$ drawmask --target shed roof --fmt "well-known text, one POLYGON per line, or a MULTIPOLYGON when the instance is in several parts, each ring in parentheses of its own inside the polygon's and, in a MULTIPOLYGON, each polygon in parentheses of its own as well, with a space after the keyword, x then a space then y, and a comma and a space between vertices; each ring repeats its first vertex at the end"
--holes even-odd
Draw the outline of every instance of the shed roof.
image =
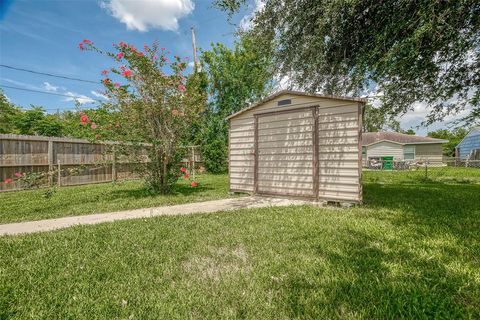
POLYGON ((387 141, 396 143, 401 144, 422 144, 443 143, 448 142, 448 140, 412 135, 394 132, 370 132, 362 134, 362 145, 365 146, 377 143, 383 141, 387 141))
POLYGON ((258 106, 276 98, 282 95, 288 94, 293 95, 313 97, 319 98, 332 99, 348 101, 354 101, 362 103, 366 103, 367 99, 350 97, 339 96, 325 95, 309 93, 299 91, 289 90, 282 90, 275 93, 237 112, 232 114, 226 118, 228 120, 241 114, 258 106))

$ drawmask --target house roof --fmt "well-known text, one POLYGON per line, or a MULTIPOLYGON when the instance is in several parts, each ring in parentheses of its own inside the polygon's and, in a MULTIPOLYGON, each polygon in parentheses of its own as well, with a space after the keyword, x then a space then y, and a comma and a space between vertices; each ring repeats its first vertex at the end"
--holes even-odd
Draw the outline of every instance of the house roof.
POLYGON ((362 103, 366 103, 367 99, 350 97, 338 96, 326 95, 306 93, 305 92, 290 90, 282 90, 269 96, 237 112, 232 114, 226 118, 228 120, 241 114, 258 106, 276 98, 282 95, 287 94, 302 96, 314 97, 321 98, 341 100, 348 101, 353 101, 362 103))
POLYGON ((422 144, 443 143, 448 142, 448 140, 412 135, 405 134, 394 132, 370 132, 362 134, 362 145, 365 146, 371 145, 383 141, 387 141, 400 144, 422 144))

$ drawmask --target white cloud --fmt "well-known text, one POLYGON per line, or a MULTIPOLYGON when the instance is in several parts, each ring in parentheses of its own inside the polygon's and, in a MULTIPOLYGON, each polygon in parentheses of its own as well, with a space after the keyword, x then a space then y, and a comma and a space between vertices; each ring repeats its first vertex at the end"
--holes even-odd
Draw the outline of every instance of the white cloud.
MULTIPOLYGON (((462 110, 458 113, 446 116, 443 121, 436 122, 428 126, 422 124, 427 118, 431 111, 427 106, 427 102, 416 102, 412 104, 412 108, 408 110, 405 114, 397 117, 397 119, 400 123, 402 129, 412 129, 419 135, 427 135, 429 132, 450 127, 454 122, 468 115, 471 110, 468 108, 462 110)), ((367 92, 363 97, 370 97, 369 102, 376 108, 381 107, 381 97, 385 94, 376 86, 367 92)), ((445 102, 455 102, 459 99, 455 97, 445 102)))
POLYGON ((251 29, 252 25, 252 21, 255 17, 256 14, 261 11, 265 7, 265 3, 264 0, 254 0, 255 7, 253 9, 250 13, 244 16, 241 20, 239 24, 239 28, 246 31, 247 30, 251 29))
POLYGON ((94 95, 96 97, 101 98, 107 100, 109 100, 109 98, 105 95, 96 91, 93 91, 92 89, 91 94, 94 95))
POLYGON ((107 10, 111 15, 125 24, 129 30, 147 31, 151 28, 156 28, 173 31, 178 30, 178 20, 183 17, 191 13, 194 9, 194 3, 190 0, 105 0, 101 2, 101 6, 107 10))
POLYGON ((10 79, 6 78, 3 78, 2 80, 9 83, 28 89, 35 90, 43 90, 44 88, 33 85, 26 83, 10 79))
POLYGON ((92 98, 85 95, 83 95, 68 91, 69 92, 65 92, 65 95, 70 96, 66 98, 65 101, 77 101, 81 104, 84 104, 96 102, 92 98))
POLYGON ((48 82, 44 82, 43 85, 44 83, 44 89, 48 91, 57 92, 57 91, 59 87, 53 85, 48 82))

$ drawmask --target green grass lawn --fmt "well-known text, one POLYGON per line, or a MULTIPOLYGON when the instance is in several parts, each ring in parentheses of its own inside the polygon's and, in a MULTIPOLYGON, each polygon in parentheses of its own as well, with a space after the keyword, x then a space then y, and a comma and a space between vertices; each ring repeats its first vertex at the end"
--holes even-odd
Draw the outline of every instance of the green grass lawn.
MULTIPOLYGON (((396 172, 365 172, 364 205, 348 209, 303 207, 253 209, 192 216, 160 217, 70 228, 53 232, 0 238, 0 319, 53 318, 112 318, 131 319, 210 318, 289 319, 293 318, 322 319, 480 318, 480 184, 474 182, 480 171, 468 171, 473 181, 457 183, 462 174, 454 170, 438 181, 396 172)), ((216 176, 208 179, 226 179, 216 176)))
POLYGON ((89 214, 139 208, 144 208, 218 199, 230 197, 228 190, 228 181, 225 175, 197 175, 198 187, 191 188, 188 181, 181 179, 170 195, 153 195, 146 189, 141 181, 125 181, 121 182, 57 188, 56 194, 49 198, 44 196, 47 189, 42 189, 14 192, 0 193, 0 223, 4 223, 55 218, 66 216, 89 214))
POLYGON ((364 171, 363 176, 363 183, 389 183, 394 184, 417 183, 434 183, 457 184, 480 184, 480 168, 444 167, 429 167, 426 173, 424 168, 420 168, 416 170, 394 171, 364 171))

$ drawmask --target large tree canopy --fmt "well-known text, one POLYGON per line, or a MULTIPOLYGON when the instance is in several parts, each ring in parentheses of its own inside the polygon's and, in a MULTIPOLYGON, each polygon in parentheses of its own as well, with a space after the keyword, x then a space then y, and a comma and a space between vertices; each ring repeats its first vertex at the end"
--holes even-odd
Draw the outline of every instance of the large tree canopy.
POLYGON ((451 157, 455 157, 455 149, 456 147, 468 133, 470 131, 466 128, 457 128, 450 131, 446 129, 441 129, 434 131, 428 133, 428 136, 433 138, 444 139, 448 140, 448 142, 443 144, 443 151, 445 156, 451 157))
POLYGON ((231 49, 220 43, 212 44, 212 48, 207 51, 202 51, 201 64, 207 85, 206 89, 210 97, 207 109, 202 120, 200 134, 197 135, 198 142, 202 147, 202 152, 207 170, 211 172, 226 172, 228 165, 228 124, 225 117, 240 110, 249 103, 256 101, 266 95, 271 87, 272 79, 271 60, 268 55, 262 55, 257 48, 255 38, 251 36, 241 36, 231 49))
MULTIPOLYGON (((480 5, 478 0, 409 0, 399 1, 353 0, 349 1, 339 0, 266 0, 264 8, 255 14, 251 33, 262 36, 265 43, 273 43, 275 61, 281 73, 290 76, 293 84, 309 91, 319 91, 329 94, 359 95, 375 87, 380 92, 384 109, 393 114, 401 114, 409 110, 413 102, 421 101, 426 102, 431 111, 427 120, 432 122, 466 109, 471 110, 465 120, 478 123, 480 116, 480 22, 480 5)), ((215 5, 232 14, 249 0, 216 0, 215 5)))

